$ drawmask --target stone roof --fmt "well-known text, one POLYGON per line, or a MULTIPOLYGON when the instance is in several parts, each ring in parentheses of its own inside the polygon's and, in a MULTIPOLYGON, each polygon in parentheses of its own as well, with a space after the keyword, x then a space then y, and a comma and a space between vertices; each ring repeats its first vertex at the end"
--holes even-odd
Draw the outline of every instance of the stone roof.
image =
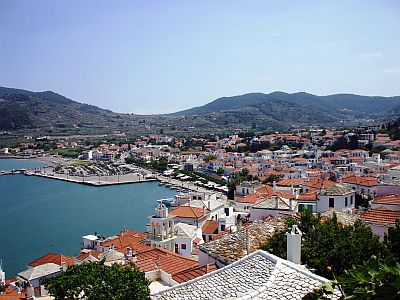
POLYGON ((61 272, 61 268, 60 265, 53 263, 46 263, 36 266, 37 267, 32 267, 26 270, 19 273, 18 272, 18 276, 23 278, 26 280, 32 280, 40 278, 61 272))
POLYGON ((329 219, 333 218, 333 214, 336 214, 338 222, 344 225, 348 226, 352 225, 358 220, 359 216, 360 215, 347 213, 345 212, 339 211, 333 208, 330 209, 322 213, 321 214, 322 220, 329 219))
POLYGON ((350 188, 342 184, 334 184, 326 189, 323 193, 324 195, 329 196, 344 196, 355 192, 350 188))
POLYGON ((284 219, 280 217, 274 218, 271 217, 266 220, 256 220, 249 225, 234 233, 226 234, 215 240, 202 244, 199 249, 201 251, 212 257, 225 265, 233 262, 245 256, 247 253, 251 253, 259 249, 260 245, 268 240, 273 234, 277 230, 284 228, 285 224, 284 219))
MULTIPOLYGON (((260 209, 279 210, 290 210, 289 204, 284 200, 281 198, 277 196, 273 196, 273 197, 262 200, 252 206, 252 208, 256 209, 260 209), (278 204, 277 206, 275 205, 278 204)), ((297 203, 293 203, 294 206, 297 203)))
MULTIPOLYGON (((314 274, 308 270, 300 266, 285 260, 279 258, 262 250, 257 251, 232 264, 203 276, 173 287, 151 296, 153 300, 172 299, 198 299, 202 300, 217 299, 301 299, 315 288, 320 286, 329 280, 314 274)), ((338 293, 332 299, 339 299, 338 293)))
POLYGON ((178 237, 188 238, 192 238, 196 235, 197 227, 195 226, 183 223, 179 223, 175 224, 175 232, 178 237))

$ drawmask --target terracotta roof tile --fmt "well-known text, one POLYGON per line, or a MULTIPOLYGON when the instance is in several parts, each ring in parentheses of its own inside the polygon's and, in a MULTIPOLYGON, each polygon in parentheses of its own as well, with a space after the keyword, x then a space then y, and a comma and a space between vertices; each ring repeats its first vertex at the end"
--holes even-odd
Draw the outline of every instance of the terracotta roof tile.
POLYGON ((61 266, 63 262, 67 264, 67 266, 71 266, 74 265, 74 258, 72 257, 54 253, 48 253, 32 262, 30 262, 27 266, 34 267, 48 263, 53 263, 61 266))
POLYGON ((217 220, 207 220, 201 227, 203 234, 216 234, 218 233, 219 223, 217 220))
POLYGON ((197 219, 202 217, 206 215, 209 211, 210 210, 196 207, 186 206, 180 206, 170 211, 170 215, 183 218, 193 218, 197 219))
POLYGON ((172 279, 179 283, 182 283, 204 275, 213 271, 217 270, 217 266, 214 264, 207 264, 209 265, 201 266, 197 267, 180 272, 172 276, 172 279))
POLYGON ((375 197, 372 202, 374 204, 379 204, 396 205, 400 205, 400 195, 398 194, 386 194, 388 195, 383 195, 375 197))
POLYGON ((190 269, 198 266, 198 262, 175 253, 161 248, 152 248, 154 249, 137 254, 137 260, 135 264, 140 270, 144 272, 153 270, 160 269, 169 274, 173 275, 182 271, 190 269))
POLYGON ((360 215, 360 218, 362 221, 376 223, 384 223, 390 225, 394 225, 396 221, 396 220, 400 218, 400 211, 393 211, 388 209, 383 206, 379 206, 381 207, 371 209, 368 211, 360 215))

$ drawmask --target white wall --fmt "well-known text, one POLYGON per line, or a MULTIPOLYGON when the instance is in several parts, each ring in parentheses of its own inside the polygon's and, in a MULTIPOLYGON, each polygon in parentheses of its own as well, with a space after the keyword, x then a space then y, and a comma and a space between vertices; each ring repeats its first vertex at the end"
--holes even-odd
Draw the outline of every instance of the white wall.
POLYGON ((334 198, 334 207, 332 208, 339 210, 339 211, 343 210, 347 208, 354 208, 355 206, 355 193, 350 193, 352 194, 348 194, 345 196, 330 196, 320 195, 318 196, 317 205, 317 211, 320 212, 324 212, 330 209, 329 204, 329 198, 334 198), (347 206, 345 206, 345 199, 347 196, 347 206), (351 205, 351 196, 353 196, 353 202, 351 205))

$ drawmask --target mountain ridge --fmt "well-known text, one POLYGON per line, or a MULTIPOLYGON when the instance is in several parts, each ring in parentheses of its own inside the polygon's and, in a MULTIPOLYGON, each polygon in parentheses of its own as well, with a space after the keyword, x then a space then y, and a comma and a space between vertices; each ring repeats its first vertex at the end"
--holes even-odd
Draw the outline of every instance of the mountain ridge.
POLYGON ((387 97, 373 96, 364 96, 349 94, 338 94, 323 96, 318 96, 302 92, 293 93, 275 92, 269 94, 257 93, 251 93, 229 97, 222 97, 201 106, 170 114, 148 115, 140 115, 117 113, 91 105, 77 102, 52 91, 36 92, 20 89, 0 87, 0 130, 34 130, 47 133, 74 134, 90 134, 111 132, 117 130, 131 132, 151 132, 163 130, 168 130, 173 133, 178 131, 187 133, 200 132, 233 131, 237 128, 244 130, 284 130, 296 127, 301 127, 314 125, 321 126, 353 126, 363 123, 374 121, 380 121, 395 117, 400 108, 400 96, 387 97))

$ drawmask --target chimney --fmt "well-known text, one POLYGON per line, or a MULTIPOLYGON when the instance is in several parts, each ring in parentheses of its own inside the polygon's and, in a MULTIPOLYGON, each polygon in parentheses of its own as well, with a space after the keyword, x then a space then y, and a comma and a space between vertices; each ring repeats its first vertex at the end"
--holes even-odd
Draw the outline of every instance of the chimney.
POLYGON ((279 198, 277 196, 273 196, 275 200, 275 209, 278 209, 279 207, 279 198))
POLYGON ((295 192, 295 199, 297 200, 299 197, 299 189, 296 189, 295 192))
POLYGON ((248 225, 245 229, 245 246, 246 254, 248 255, 250 252, 250 241, 248 229, 248 225))
POLYGON ((29 285, 26 289, 26 294, 27 298, 25 299, 30 300, 34 300, 35 298, 34 293, 34 289, 33 287, 29 285))
POLYGON ((64 262, 62 262, 61 267, 61 271, 65 272, 67 269, 67 264, 64 262))
POLYGON ((289 199, 289 210, 292 211, 293 211, 293 199, 291 199, 293 198, 289 199))
POLYGON ((291 231, 287 233, 286 232, 287 240, 287 260, 292 262, 296 264, 300 264, 301 262, 301 239, 302 233, 297 226, 298 225, 293 225, 291 231))

